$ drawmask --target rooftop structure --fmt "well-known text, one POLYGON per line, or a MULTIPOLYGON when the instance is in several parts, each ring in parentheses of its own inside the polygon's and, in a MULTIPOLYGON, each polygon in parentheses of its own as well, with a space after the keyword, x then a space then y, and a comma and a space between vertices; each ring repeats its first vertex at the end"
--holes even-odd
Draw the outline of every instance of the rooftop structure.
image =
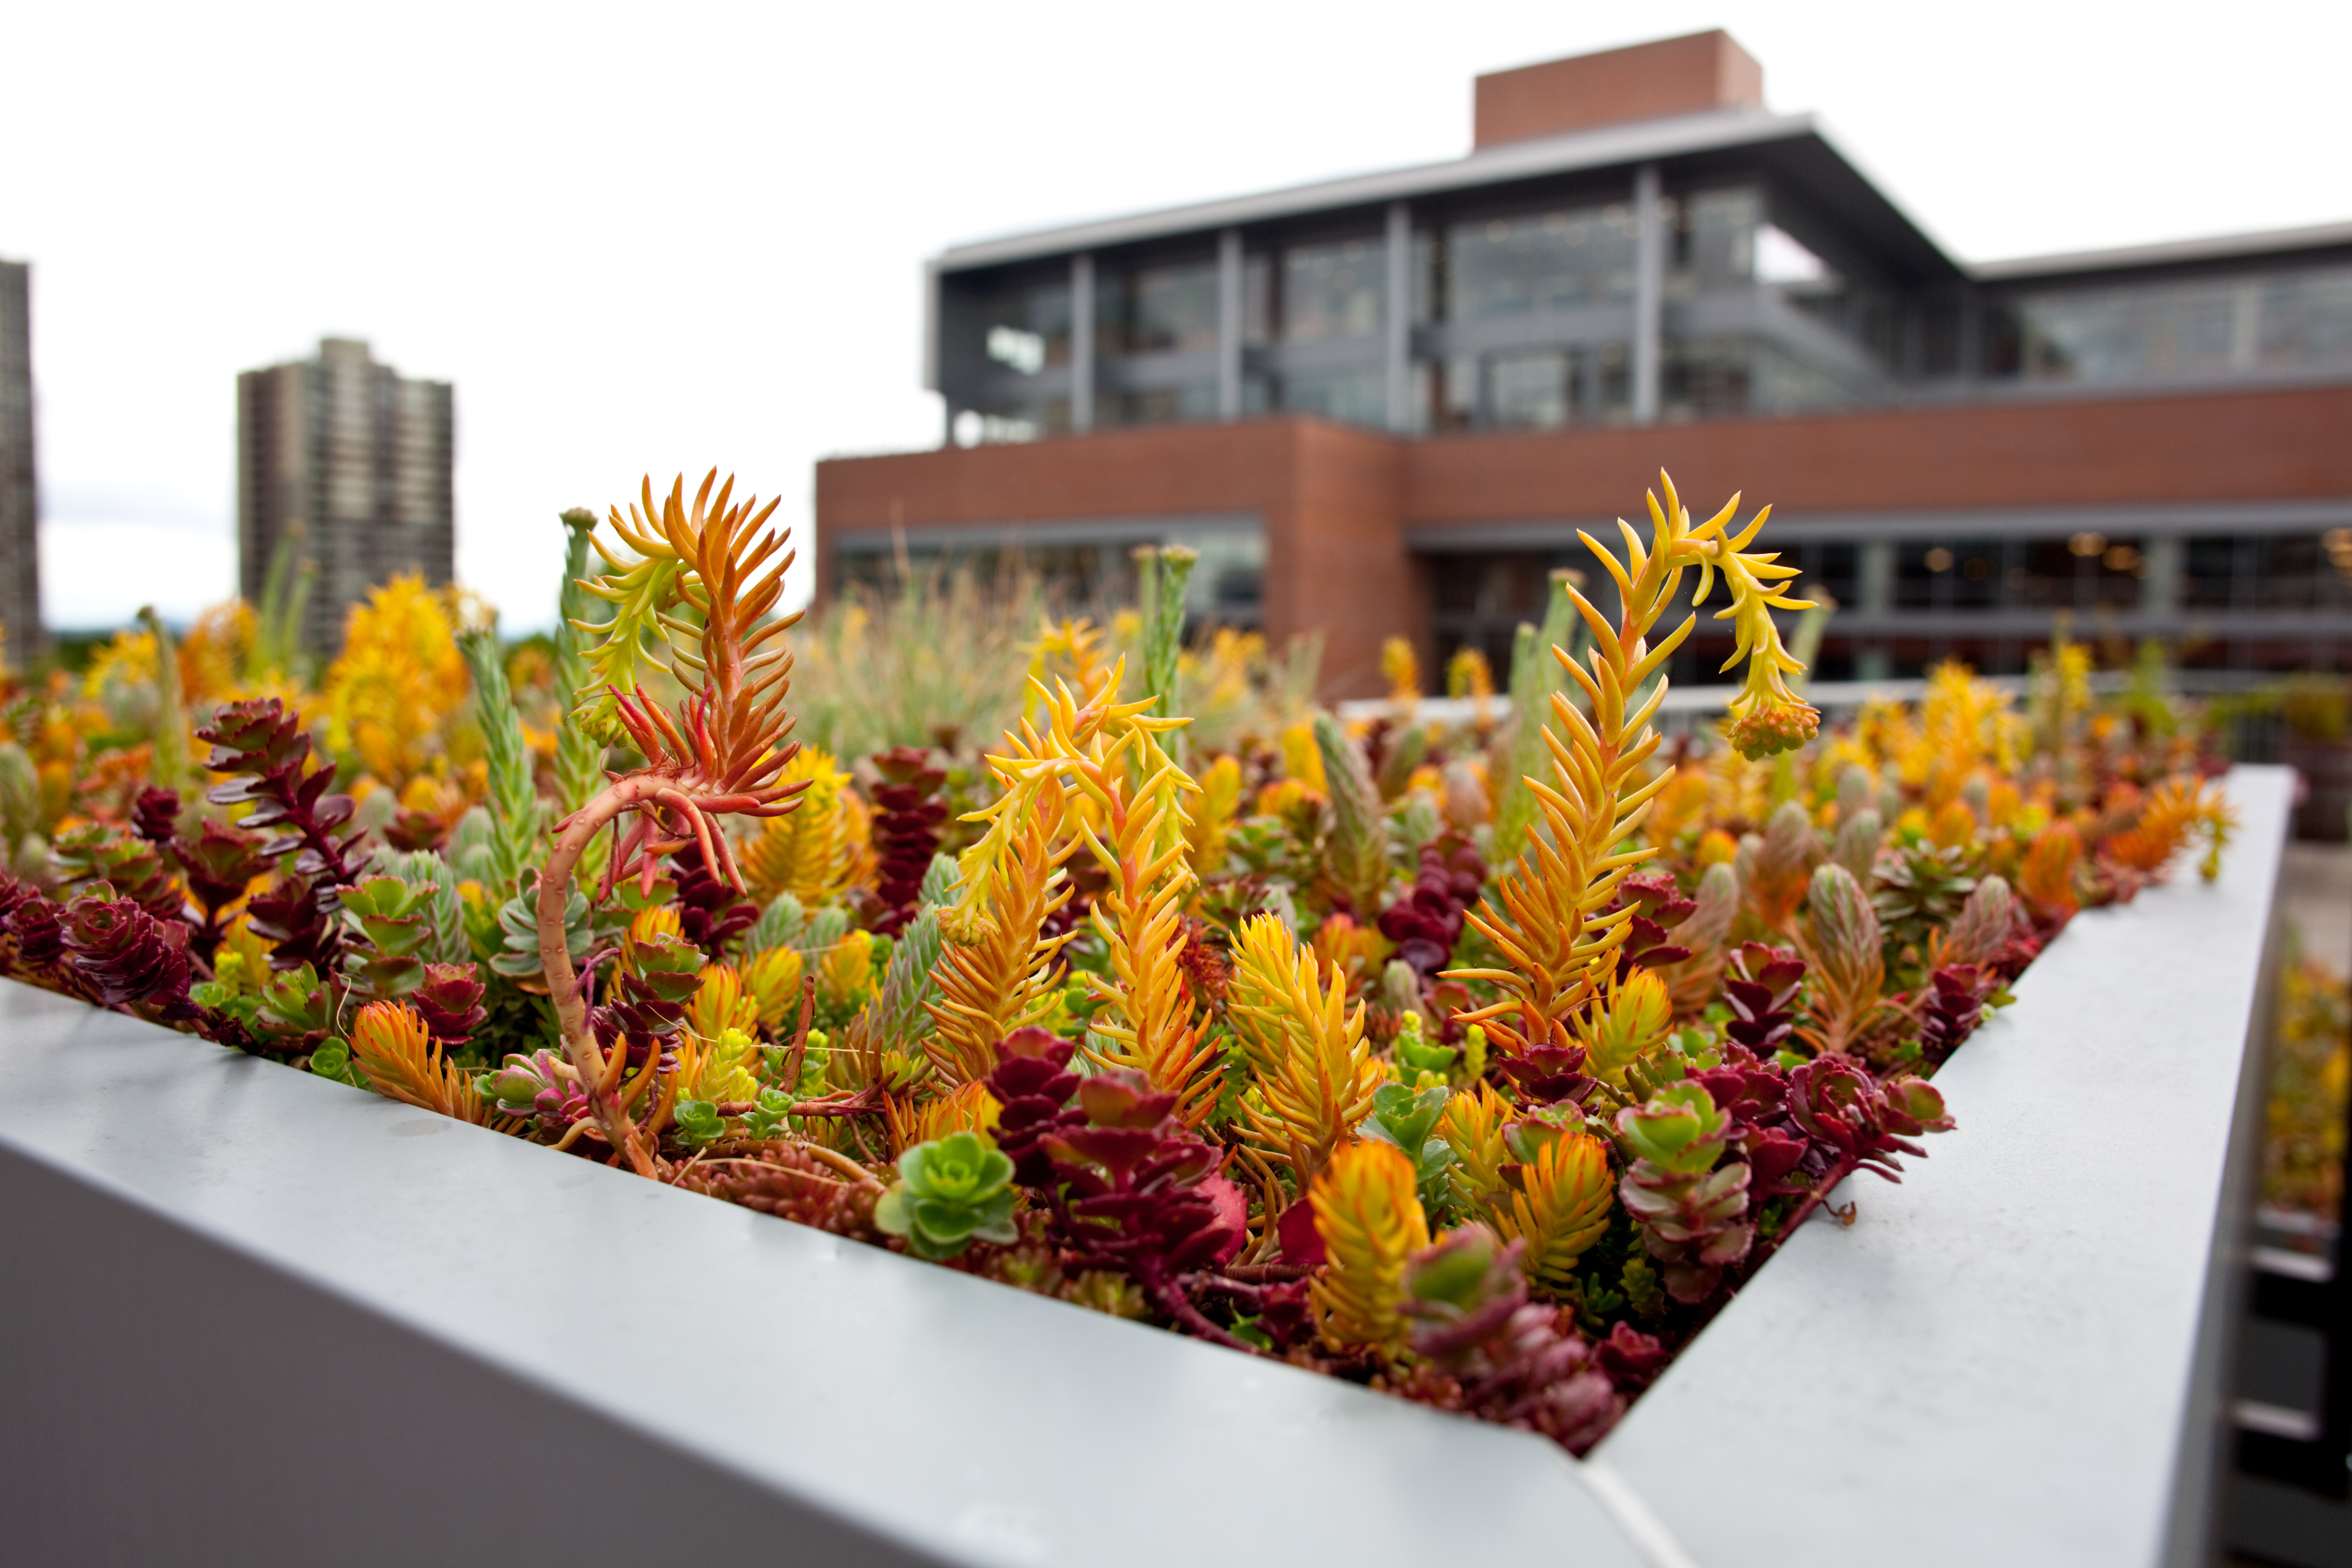
POLYGON ((47 642, 41 614, 37 543, 37 496, 29 336, 28 264, 0 261, 0 656, 19 666, 42 653, 47 642))
POLYGON ((1466 642, 1501 659, 1554 567, 1590 567, 1576 530, 1629 508, 1662 465, 1710 507, 1737 487, 1776 507, 1776 535, 1843 609, 1824 649, 1825 674, 1907 673, 1949 653, 2011 671, 2066 610, 2082 630, 2170 638, 2190 661, 2251 666, 2335 665, 2351 650, 2352 442, 2352 225, 1975 267, 1951 256, 1861 171, 1812 115, 1769 112, 1759 66, 1719 31, 1480 77, 1471 153, 1443 162, 981 242, 946 251, 928 268, 928 380, 945 405, 941 452, 823 464, 817 509, 827 583, 881 572, 893 554, 1021 550, 1082 580, 1121 572, 1128 547, 1153 539, 1206 548, 1194 610, 1281 634, 1326 631, 1338 689, 1370 685, 1380 635, 1402 631, 1437 658, 1466 642))
POLYGON ((326 338, 313 360, 245 372, 239 376, 239 591, 248 602, 261 602, 272 561, 282 542, 293 540, 293 559, 310 562, 318 573, 306 606, 301 635, 305 647, 322 653, 339 644, 348 608, 395 573, 420 572, 429 585, 446 584, 453 574, 453 394, 449 383, 401 378, 392 368, 374 362, 364 341, 326 338))

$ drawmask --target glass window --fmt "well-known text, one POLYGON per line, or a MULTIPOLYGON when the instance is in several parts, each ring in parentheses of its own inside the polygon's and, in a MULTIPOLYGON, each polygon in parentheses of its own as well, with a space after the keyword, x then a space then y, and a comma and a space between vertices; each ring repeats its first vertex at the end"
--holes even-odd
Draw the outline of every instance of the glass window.
POLYGON ((2000 606, 2013 583, 2009 560, 2011 545, 1997 539, 1905 541, 1895 545, 1895 606, 1899 609, 1958 610, 1990 610, 2000 606))
POLYGON ((1554 428, 1574 423, 1577 397, 1576 357, 1568 351, 1554 349, 1495 354, 1487 357, 1487 424, 1497 429, 1554 428))
POLYGON ((1211 352, 1217 347, 1217 268, 1213 259, 1098 270, 1097 285, 1097 350, 1105 359, 1160 352, 1211 352))
POLYGON ((1447 316, 1459 321, 1493 319, 1633 298, 1635 217, 1629 203, 1559 209, 1456 224, 1449 228, 1446 244, 1447 316))
POLYGON ((1281 300, 1281 338, 1286 342, 1309 342, 1374 336, 1381 325, 1385 290, 1383 245, 1379 239, 1354 239, 1321 244, 1292 246, 1282 251, 1281 300))
POLYGON ((2127 609, 2138 605, 2147 565, 2140 541, 2084 531, 2065 538, 2011 541, 2004 574, 2004 601, 2014 607, 2092 609, 2102 605, 2127 609))
POLYGON ((1799 567, 1801 576, 1793 580, 1801 597, 1811 598, 1824 592, 1842 608, 1857 608, 1860 593, 1858 571, 1859 546, 1847 542, 1806 541, 1780 548, 1781 563, 1799 567))
POLYGON ((1217 388, 1215 382, 1198 382, 1097 394, 1095 415, 1097 426, 1139 425, 1210 420, 1218 416, 1217 388))
POLYGON ((2301 535, 2270 536, 2252 534, 2192 537, 2184 541, 2180 597, 2183 607, 2194 610, 2331 610, 2352 601, 2347 580, 2352 578, 2352 530, 2337 529, 2326 536, 2301 535))
POLYGON ((1272 342, 1275 327, 1275 308, 1273 294, 1273 269, 1270 257, 1260 253, 1244 256, 1242 282, 1243 335, 1244 345, 1260 346, 1272 342))
POLYGON ((1757 232, 1763 204, 1758 192, 1744 188, 1726 191, 1696 193, 1681 204, 1675 235, 1675 269, 1687 278, 1690 291, 1704 293, 1740 288, 1755 277, 1757 232))
MULTIPOLYGON (((2215 377, 2260 371, 2326 367, 2352 361, 2352 267, 2285 273, 2151 282, 2021 295, 2008 304, 2017 321, 2013 372, 2034 381, 2108 383, 2162 379, 2215 377)), ((2011 371, 2007 355, 1997 355, 1988 370, 2011 371)))
POLYGON ((1171 529, 1163 543, 1191 547, 1200 555, 1186 588, 1186 614, 1191 622, 1212 621, 1227 624, 1255 625, 1261 617, 1265 559, 1265 533, 1256 529, 1171 529))
POLYGON ((1868 399, 1870 392, 1852 382, 1845 374, 1828 371, 1766 340, 1752 343, 1748 360, 1750 378, 1748 408, 1757 413, 1780 414, 1850 406, 1868 399))
POLYGON ((1277 406, 1284 412, 1318 415, 1336 422, 1377 426, 1386 425, 1386 384, 1384 373, 1377 370, 1291 373, 1278 378, 1276 388, 1277 406))
POLYGON ((1961 368, 1961 305, 1958 297, 1948 295, 1927 298, 1919 305, 1919 353, 1918 372, 1927 378, 1957 375, 1961 368))
POLYGON ((1664 346, 1661 384, 1661 416, 1669 422, 1743 413, 1750 408, 1750 343, 1746 339, 1726 338, 1666 342, 1664 346))
POLYGON ((2352 361, 2352 267, 2274 276, 2264 280, 2262 315, 2255 353, 2257 363, 2264 368, 2334 364, 2352 361))
POLYGON ((1442 432, 1486 428, 1538 428, 1622 423, 1631 417, 1630 357, 1623 344, 1611 343, 1593 349, 1512 350, 1480 356, 1458 355, 1430 368, 1426 378, 1417 382, 1417 395, 1427 401, 1426 429, 1442 432))
POLYGON ((1054 279, 1019 282, 994 290, 980 301, 978 324, 982 351, 992 369, 1026 375, 1068 365, 1070 349, 1071 296, 1066 274, 1054 279))
POLYGON ((1043 436, 1068 434, 1071 428, 1070 398, 1064 394, 1040 398, 1021 399, 991 411, 963 410, 956 417, 953 434, 957 445, 1028 443, 1043 436))

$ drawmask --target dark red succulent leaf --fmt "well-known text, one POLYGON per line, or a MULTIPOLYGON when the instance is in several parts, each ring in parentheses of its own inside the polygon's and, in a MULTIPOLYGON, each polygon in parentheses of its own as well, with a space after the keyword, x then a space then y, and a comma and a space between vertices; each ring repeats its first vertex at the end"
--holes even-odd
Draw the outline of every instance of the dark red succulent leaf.
POLYGON ((1448 963, 1465 926, 1466 905, 1476 897, 1486 872, 1475 851, 1451 835, 1423 846, 1413 885, 1381 913, 1376 923, 1382 936, 1396 946, 1396 957, 1410 965, 1426 984, 1448 963))
POLYGON ((724 961, 728 949, 757 921, 759 909, 728 883, 714 875, 705 862, 698 843, 689 843, 670 857, 676 878, 675 903, 679 915, 681 931, 686 939, 702 948, 713 963, 724 961))
POLYGON ((1078 1076, 1067 1070, 1076 1045, 1034 1025, 1015 1031, 996 1043, 997 1064, 985 1082, 990 1094, 1001 1107, 995 1139, 1001 1151, 1014 1162, 1016 1180, 1028 1186, 1052 1180, 1052 1158, 1041 1145, 1044 1138, 1085 1125, 1085 1113, 1067 1104, 1078 1085, 1078 1076))
POLYGON ((1090 1163, 1104 1167, 1115 1184, 1127 1180, 1139 1166, 1160 1148, 1160 1135, 1153 1127, 1073 1127, 1044 1138, 1045 1151, 1056 1161, 1090 1163))
POLYGON ((1090 1121, 1099 1127, 1156 1128, 1173 1110, 1178 1097, 1172 1092, 1153 1091, 1144 1074, 1132 1069, 1114 1069, 1084 1079, 1077 1089, 1080 1103, 1090 1121))
POLYGON ((449 824, 435 813, 403 806, 379 831, 389 847, 403 852, 438 851, 448 837, 449 824))
MULTIPOLYGON (((1409 1300, 1404 1311, 1415 1320, 1411 1342, 1421 1361, 1394 1386, 1409 1398, 1546 1436, 1575 1454, 1583 1453, 1608 1433, 1625 1411, 1625 1401, 1580 1335, 1569 1311, 1528 1302, 1525 1280, 1517 1265, 1522 1242, 1496 1250, 1496 1264, 1469 1296, 1461 1301, 1409 1300)), ((1456 1232, 1442 1239, 1417 1258, 1493 1239, 1456 1232)))
POLYGON ((174 834, 183 800, 178 790, 163 786, 151 784, 141 789, 134 802, 131 816, 132 831, 142 840, 160 848, 167 845, 174 834))
POLYGON ((65 951, 60 906, 37 892, 26 888, 24 895, 8 910, 7 925, 16 946, 16 963, 21 969, 35 972, 52 969, 59 965, 65 951))
POLYGON ((896 936, 915 916, 921 883, 940 848, 949 808, 936 797, 946 783, 946 772, 931 764, 927 750, 904 745, 870 758, 882 781, 874 791, 876 808, 869 836, 877 856, 877 902, 880 912, 870 926, 878 934, 896 936))
POLYGON ((360 833, 337 834, 356 810, 351 796, 328 792, 336 770, 331 761, 306 767, 312 745, 298 716, 275 697, 224 705, 194 733, 211 747, 204 765, 212 771, 234 776, 207 792, 207 800, 223 805, 252 803, 241 826, 249 830, 278 829, 266 836, 255 852, 272 862, 292 852, 292 876, 247 905, 256 929, 278 943, 271 966, 285 970, 306 961, 331 969, 341 943, 337 890, 354 883, 370 858, 360 833), (307 912, 294 906, 297 890, 311 904, 307 912))
POLYGON ((1598 1081, 1580 1071, 1588 1057, 1586 1047, 1554 1044, 1532 1045, 1518 1052, 1498 1055, 1494 1063, 1518 1089, 1523 1100, 1549 1104, 1570 1103, 1580 1104, 1592 1093, 1598 1081))
POLYGON ((1284 1262, 1302 1267, 1319 1268, 1326 1262, 1328 1255, 1310 1203, 1302 1198, 1289 1204, 1282 1213, 1276 1228, 1284 1262))
POLYGON ((71 968, 91 989, 102 1005, 112 1007, 142 1002, 160 1009, 164 1017, 179 1021, 193 1018, 195 1010, 188 997, 187 927, 176 921, 159 921, 131 899, 113 897, 84 895, 67 906, 62 925, 64 947, 71 968))
POLYGON ((1632 906, 1663 931, 1678 925, 1697 909, 1696 900, 1684 894, 1670 872, 1631 873, 1620 883, 1617 906, 1632 906))
POLYGON ((1806 1184, 1790 1180, 1800 1169, 1811 1146, 1808 1139, 1776 1128, 1766 1128, 1749 1134, 1742 1148, 1752 1173, 1751 1192, 1759 1197, 1802 1190, 1806 1184))
POLYGON ((477 978, 477 966, 471 962, 454 964, 426 963, 424 981, 406 999, 414 1006, 432 1038, 447 1048, 466 1044, 488 1016, 481 1004, 486 987, 477 978))
POLYGON ((261 852, 260 838, 237 827, 204 818, 194 834, 180 832, 170 841, 170 848, 182 867, 190 894, 209 917, 243 894, 252 881, 269 870, 270 862, 261 852))
POLYGON ((1930 977, 1930 995, 1921 1014, 1920 1045, 1933 1061, 1941 1062, 1981 1024, 1986 983, 1996 978, 1973 965, 1950 965, 1936 969, 1930 977))
POLYGON ((1730 1039, 1759 1055, 1778 1050, 1792 1032, 1796 1019, 1796 1005, 1806 971, 1806 962, 1790 952, 1751 942, 1744 944, 1733 956, 1723 984, 1724 997, 1734 1016, 1725 1030, 1730 1039))
POLYGON ((1621 1320, 1613 1325, 1610 1333, 1592 1346, 1596 1364, 1622 1391, 1632 1394, 1646 1386, 1663 1369, 1670 1355, 1659 1338, 1639 1330, 1621 1320))
MULTIPOLYGON (((1705 1088, 1717 1106, 1752 1124, 1778 1110, 1786 1102, 1786 1078, 1776 1069, 1727 1062, 1722 1066, 1692 1073, 1688 1079, 1705 1088)), ((1752 1064, 1757 1060, 1750 1054, 1748 1061, 1752 1064)))
POLYGON ((283 774, 298 770, 310 753, 310 742, 297 716, 287 712, 278 698, 257 698, 220 706, 208 723, 196 728, 196 737, 212 746, 204 766, 213 772, 248 775, 283 774))
POLYGON ((1038 1186, 1048 1206, 1047 1228, 1080 1266, 1124 1271, 1182 1330, 1238 1348, 1248 1348, 1204 1315, 1187 1291, 1188 1280, 1202 1289, 1248 1290, 1218 1284, 1205 1272, 1234 1257, 1246 1238, 1246 1202, 1222 1173, 1227 1153, 1207 1144, 1173 1119, 1173 1094, 1153 1091, 1140 1073, 1115 1069, 1080 1081, 1077 1096, 1094 1125, 1066 1128, 1044 1135, 1038 1145, 1052 1164, 1049 1180, 1038 1186))
POLYGON ((274 944, 268 961, 273 970, 284 972, 309 963, 323 972, 331 968, 341 944, 336 926, 320 904, 319 890, 306 878, 299 875, 281 877, 271 888, 253 895, 247 903, 247 924, 254 932, 274 944))

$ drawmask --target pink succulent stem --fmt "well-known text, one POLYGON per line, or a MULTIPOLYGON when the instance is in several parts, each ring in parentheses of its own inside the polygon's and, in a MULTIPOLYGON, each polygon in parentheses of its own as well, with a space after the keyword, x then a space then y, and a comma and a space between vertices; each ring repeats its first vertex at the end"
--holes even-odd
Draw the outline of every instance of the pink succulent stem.
POLYGON ((537 896, 538 936, 545 979, 557 1013, 566 1055, 590 1092, 596 1113, 612 1147, 625 1151, 640 1175, 654 1176, 653 1163, 635 1137, 635 1124, 624 1107, 615 1087, 605 1083, 609 1065, 594 1037, 581 981, 570 960, 566 940, 565 909, 576 865, 596 833, 615 818, 668 787, 668 780, 636 773, 616 780, 564 821, 540 879, 537 896))

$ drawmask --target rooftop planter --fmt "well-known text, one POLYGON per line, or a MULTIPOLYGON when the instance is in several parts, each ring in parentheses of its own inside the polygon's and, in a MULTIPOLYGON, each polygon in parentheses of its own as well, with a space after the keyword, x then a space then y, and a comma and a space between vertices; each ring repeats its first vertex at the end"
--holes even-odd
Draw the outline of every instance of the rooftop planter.
POLYGON ((1853 1224, 1807 1223, 1582 1464, 1550 1444, 768 1219, 15 984, 0 985, 1 1504, 16 1560, 40 1563, 616 1563, 683 1552, 763 1552, 837 1563, 1087 1563, 1511 1561, 1612 1563, 2201 1563, 2221 1424, 2216 1397, 2255 1107, 2274 882, 2291 802, 2285 770, 2240 768, 2226 782, 2242 828, 2216 883, 2186 880, 2074 920, 1937 1079, 1962 1128, 1896 1186, 1847 1182, 1853 1224))

